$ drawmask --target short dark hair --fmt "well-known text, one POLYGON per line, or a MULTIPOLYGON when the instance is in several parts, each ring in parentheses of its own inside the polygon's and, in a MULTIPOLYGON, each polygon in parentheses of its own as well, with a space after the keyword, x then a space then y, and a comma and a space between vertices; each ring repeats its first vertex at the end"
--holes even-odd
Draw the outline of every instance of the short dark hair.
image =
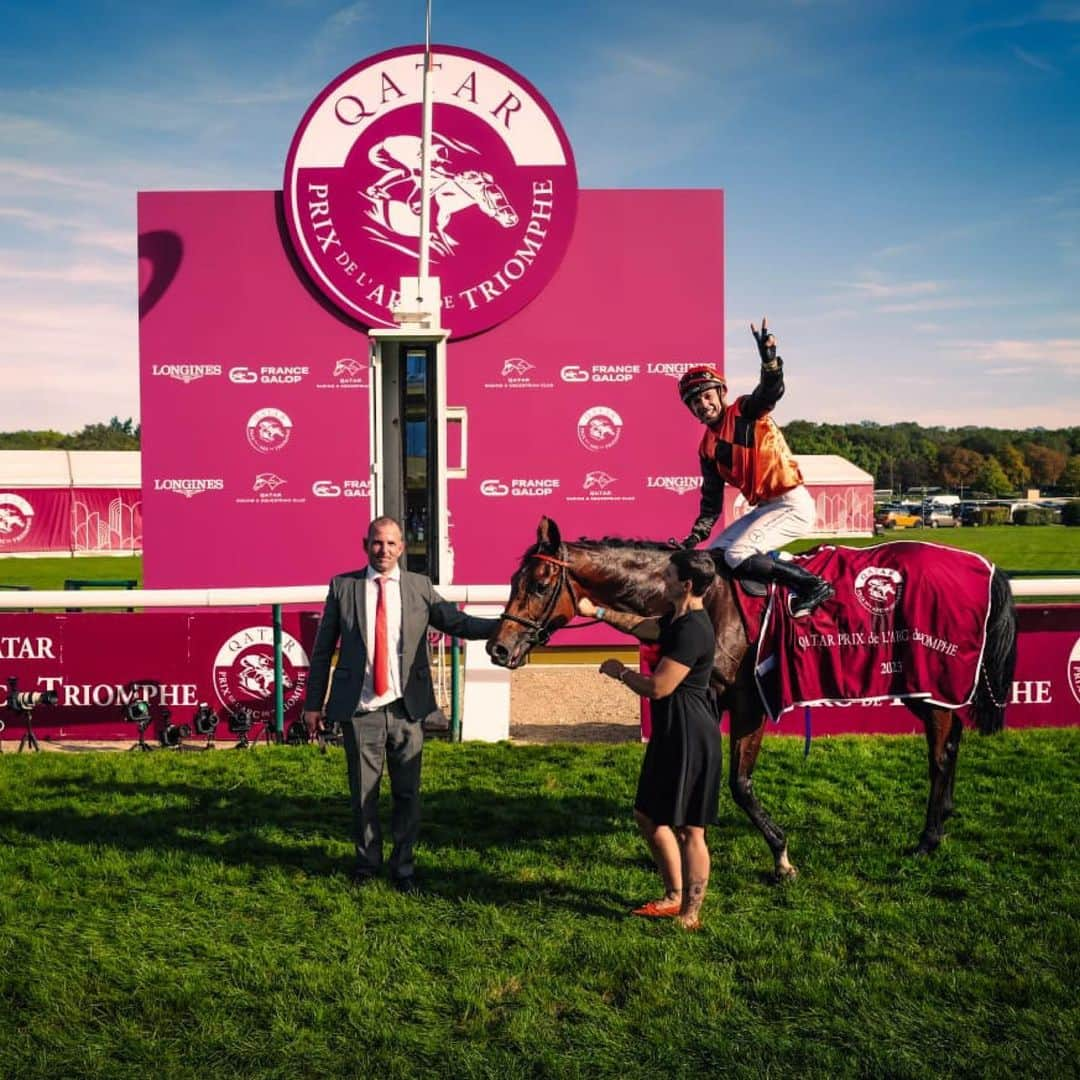
POLYGON ((376 528, 391 524, 396 526, 404 543, 404 530, 400 522, 392 516, 388 515, 382 515, 372 520, 369 525, 365 539, 369 542, 376 528))
POLYGON ((703 596, 715 580, 716 568, 711 553, 706 550, 683 550, 672 553, 671 562, 675 567, 680 581, 690 581, 692 594, 697 597, 703 596))

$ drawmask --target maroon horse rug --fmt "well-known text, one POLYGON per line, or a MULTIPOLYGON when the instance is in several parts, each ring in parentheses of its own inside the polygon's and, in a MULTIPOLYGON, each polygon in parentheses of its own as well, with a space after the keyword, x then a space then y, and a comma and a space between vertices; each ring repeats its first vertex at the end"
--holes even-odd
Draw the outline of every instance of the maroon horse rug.
POLYGON ((870 702, 899 697, 953 710, 969 705, 974 698, 985 646, 991 594, 992 564, 978 555, 927 542, 899 541, 864 549, 824 546, 797 558, 802 566, 832 583, 836 594, 807 618, 791 619, 786 589, 771 588, 757 640, 755 675, 768 715, 774 720, 792 706, 837 702, 870 702))

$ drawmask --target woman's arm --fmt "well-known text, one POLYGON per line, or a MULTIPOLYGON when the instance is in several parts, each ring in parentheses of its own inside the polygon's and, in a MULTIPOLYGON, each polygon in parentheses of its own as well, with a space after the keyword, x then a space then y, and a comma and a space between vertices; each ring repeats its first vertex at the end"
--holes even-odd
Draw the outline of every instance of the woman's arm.
POLYGON ((577 612, 584 617, 597 619, 644 642, 656 642, 659 638, 659 630, 658 617, 644 617, 596 605, 587 597, 583 596, 578 599, 577 612))
POLYGON ((620 661, 613 658, 605 659, 600 668, 600 672, 623 683, 639 696, 645 697, 651 700, 657 700, 669 696, 684 680, 692 669, 668 657, 663 657, 651 676, 633 671, 620 661))

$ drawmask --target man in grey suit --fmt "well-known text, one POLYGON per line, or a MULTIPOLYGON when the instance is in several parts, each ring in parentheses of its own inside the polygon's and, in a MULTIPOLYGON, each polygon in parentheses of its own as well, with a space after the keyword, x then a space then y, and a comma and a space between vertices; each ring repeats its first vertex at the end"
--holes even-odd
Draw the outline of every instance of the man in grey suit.
POLYGON ((324 716, 341 723, 346 753, 357 860, 353 876, 358 885, 372 880, 382 864, 382 840, 378 812, 379 787, 385 762, 388 766, 391 787, 393 848, 389 861, 390 880, 403 892, 416 891, 413 850, 419 833, 421 756, 423 743, 422 720, 436 710, 426 638, 429 625, 447 634, 468 639, 487 639, 498 626, 498 620, 469 617, 438 595, 428 577, 401 569, 398 564, 405 549, 401 525, 390 516, 372 520, 364 544, 369 566, 332 578, 313 649, 304 707, 304 721, 312 737, 323 728, 323 712, 332 655, 340 639, 340 649, 324 716))

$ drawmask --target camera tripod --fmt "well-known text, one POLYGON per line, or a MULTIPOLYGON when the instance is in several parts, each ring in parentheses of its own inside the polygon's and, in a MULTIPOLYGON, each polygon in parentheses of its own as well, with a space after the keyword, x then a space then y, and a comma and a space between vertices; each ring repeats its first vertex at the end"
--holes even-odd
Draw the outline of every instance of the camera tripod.
POLYGON ((140 720, 137 725, 138 733, 138 741, 129 747, 129 751, 144 751, 149 752, 155 750, 154 746, 146 742, 145 735, 147 729, 150 723, 150 716, 144 722, 140 720))

